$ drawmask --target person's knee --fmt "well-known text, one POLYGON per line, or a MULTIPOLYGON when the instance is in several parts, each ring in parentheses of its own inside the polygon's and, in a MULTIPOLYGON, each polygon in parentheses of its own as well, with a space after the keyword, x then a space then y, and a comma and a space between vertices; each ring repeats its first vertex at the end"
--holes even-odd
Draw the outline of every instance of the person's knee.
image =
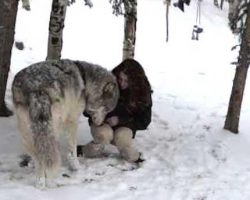
POLYGON ((122 127, 115 130, 114 137, 114 143, 119 149, 119 147, 121 148, 131 146, 133 138, 133 134, 132 130, 126 127, 122 127))
POLYGON ((92 125, 91 128, 91 133, 93 137, 95 143, 108 144, 113 140, 113 131, 111 127, 107 124, 103 124, 105 125, 97 126, 92 125))

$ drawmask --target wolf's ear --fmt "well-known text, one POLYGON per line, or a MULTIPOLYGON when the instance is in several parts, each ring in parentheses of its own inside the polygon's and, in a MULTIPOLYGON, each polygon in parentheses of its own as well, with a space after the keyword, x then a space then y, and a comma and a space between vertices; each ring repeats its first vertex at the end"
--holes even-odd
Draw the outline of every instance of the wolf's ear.
POLYGON ((108 98, 112 98, 114 96, 115 90, 116 88, 114 87, 118 86, 113 82, 109 82, 104 86, 103 91, 103 96, 105 99, 108 98))

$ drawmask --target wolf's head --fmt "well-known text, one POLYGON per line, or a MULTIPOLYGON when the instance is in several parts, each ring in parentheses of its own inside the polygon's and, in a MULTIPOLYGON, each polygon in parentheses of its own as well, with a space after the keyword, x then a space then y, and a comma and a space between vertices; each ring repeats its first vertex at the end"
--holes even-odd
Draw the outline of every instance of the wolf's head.
POLYGON ((119 96, 119 91, 118 86, 115 80, 111 82, 108 82, 102 87, 101 91, 91 91, 93 92, 92 94, 87 96, 86 106, 85 111, 90 115, 92 120, 95 125, 101 125, 103 122, 107 113, 108 113, 114 109, 117 103, 119 96))
POLYGON ((117 82, 115 77, 111 72, 104 68, 99 65, 94 64, 83 61, 76 61, 75 63, 79 70, 84 81, 84 86, 85 86, 84 90, 85 104, 85 111, 91 118, 94 124, 101 125, 105 118, 106 114, 113 110, 117 103, 119 96, 119 90, 117 82))

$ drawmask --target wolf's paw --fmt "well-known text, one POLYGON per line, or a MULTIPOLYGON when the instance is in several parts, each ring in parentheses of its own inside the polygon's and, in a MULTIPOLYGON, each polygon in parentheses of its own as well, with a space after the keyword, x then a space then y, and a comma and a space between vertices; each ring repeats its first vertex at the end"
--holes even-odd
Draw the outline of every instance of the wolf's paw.
POLYGON ((69 170, 74 171, 78 171, 80 168, 80 164, 78 158, 74 156, 70 153, 69 153, 67 157, 69 164, 69 170))
POLYGON ((35 187, 42 190, 46 188, 46 181, 45 177, 37 177, 36 180, 35 187))
POLYGON ((46 187, 49 188, 57 188, 58 187, 57 183, 53 180, 49 179, 46 179, 46 187))

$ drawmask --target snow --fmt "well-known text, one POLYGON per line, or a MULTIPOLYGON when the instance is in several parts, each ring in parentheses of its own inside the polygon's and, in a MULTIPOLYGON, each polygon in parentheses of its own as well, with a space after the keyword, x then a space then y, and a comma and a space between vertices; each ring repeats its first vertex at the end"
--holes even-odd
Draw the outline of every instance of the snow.
MULTIPOLYGON (((162 0, 138 0, 138 11, 137 34, 135 58, 143 65, 154 90, 153 97, 153 111, 152 122, 147 130, 138 132, 134 142, 143 154, 146 160, 140 168, 134 170, 132 165, 120 159, 115 148, 109 147, 112 154, 108 157, 94 159, 80 158, 81 168, 78 173, 69 173, 64 165, 60 171, 70 176, 60 176, 57 181, 60 187, 43 190, 34 187, 34 171, 32 167, 20 168, 18 164, 22 150, 20 139, 16 126, 15 116, 8 118, 0 118, 0 200, 66 200, 70 199, 79 200, 83 199, 94 200, 145 200, 150 199, 161 200, 165 199, 180 200, 250 200, 250 147, 249 124, 250 112, 250 97, 248 80, 245 90, 240 121, 239 134, 235 135, 223 129, 224 122, 231 90, 235 69, 230 63, 237 59, 237 52, 231 51, 231 47, 237 44, 237 38, 231 33, 227 24, 227 3, 222 11, 213 6, 213 1, 203 0, 201 7, 201 26, 204 30, 198 41, 191 40, 191 35, 196 16, 196 1, 192 1, 190 6, 185 6, 185 14, 171 5, 170 12, 170 29, 169 42, 165 43, 165 9, 162 0)), ((83 60, 99 64, 109 69, 113 68, 121 61, 122 55, 123 27, 123 18, 112 15, 111 5, 106 1, 93 1, 94 7, 90 8, 84 5, 84 1, 79 1, 68 7, 64 33, 64 44, 62 54, 63 58, 83 60)), ((27 12, 20 7, 18 13, 15 40, 24 42, 26 50, 20 51, 13 47, 11 68, 6 97, 7 102, 12 108, 10 86, 14 76, 18 71, 32 63, 44 60, 46 56, 49 18, 51 5, 51 1, 32 0, 31 5, 31 11, 27 12)), ((86 118, 82 117, 79 121, 79 144, 84 144, 91 140, 86 118)))

